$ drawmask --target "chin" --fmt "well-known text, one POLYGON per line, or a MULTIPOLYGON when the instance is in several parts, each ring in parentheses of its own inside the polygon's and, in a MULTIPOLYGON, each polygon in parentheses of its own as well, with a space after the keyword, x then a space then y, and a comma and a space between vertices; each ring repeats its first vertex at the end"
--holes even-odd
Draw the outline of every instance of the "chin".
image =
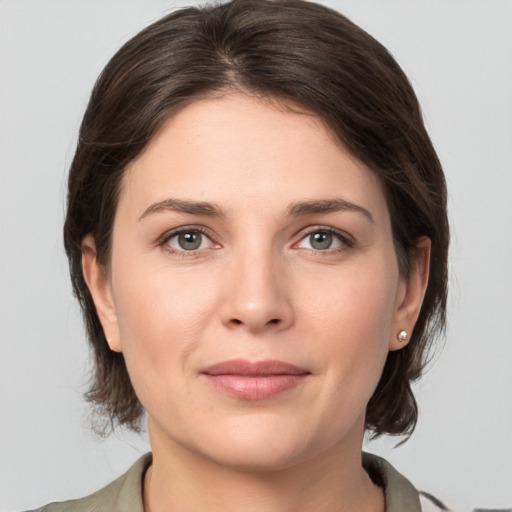
POLYGON ((253 441, 244 443, 238 442, 230 443, 226 446, 217 446, 215 450, 210 450, 206 454, 212 461, 221 466, 241 472, 253 473, 258 472, 271 472, 283 470, 294 466, 304 455, 301 451, 284 443, 280 446, 276 446, 276 443, 262 443, 253 441))
POLYGON ((302 460, 306 460, 313 456, 316 451, 322 450, 325 439, 320 442, 314 434, 309 435, 303 424, 291 424, 285 421, 268 421, 269 418, 253 418, 247 418, 229 422, 225 425, 218 425, 214 432, 210 431, 208 435, 202 438, 201 446, 197 447, 202 454, 214 462, 221 466, 244 472, 266 472, 284 470, 297 464, 302 460))

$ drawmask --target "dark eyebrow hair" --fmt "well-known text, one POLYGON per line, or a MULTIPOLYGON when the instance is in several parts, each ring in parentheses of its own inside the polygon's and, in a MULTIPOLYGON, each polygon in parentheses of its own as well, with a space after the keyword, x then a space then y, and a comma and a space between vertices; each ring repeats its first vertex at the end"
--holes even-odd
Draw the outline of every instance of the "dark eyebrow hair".
POLYGON ((212 217, 225 217, 226 215, 223 209, 213 203, 196 201, 181 200, 169 198, 151 205, 142 213, 138 220, 140 221, 150 214, 166 211, 173 211, 196 215, 200 215, 212 217))
MULTIPOLYGON (((363 214, 369 220, 373 223, 376 221, 368 210, 360 206, 337 197, 336 199, 314 200, 300 201, 292 203, 287 209, 287 215, 292 216, 301 216, 328 213, 333 213, 341 211, 352 211, 363 214)), ((219 206, 213 203, 197 201, 181 200, 169 198, 153 204, 148 207, 138 219, 140 221, 150 214, 167 211, 172 211, 196 215, 201 215, 211 217, 226 217, 225 211, 219 206)))
POLYGON ((363 214, 365 217, 373 223, 375 223, 375 220, 369 210, 363 207, 339 198, 333 199, 302 201, 293 203, 288 207, 287 214, 291 216, 300 216, 327 213, 333 213, 341 211, 351 211, 363 214))

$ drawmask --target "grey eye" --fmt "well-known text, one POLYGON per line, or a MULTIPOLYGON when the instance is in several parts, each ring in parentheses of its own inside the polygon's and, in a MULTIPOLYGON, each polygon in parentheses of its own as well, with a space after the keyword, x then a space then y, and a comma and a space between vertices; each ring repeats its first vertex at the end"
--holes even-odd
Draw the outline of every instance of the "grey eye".
POLYGON ((322 250, 329 249, 331 246, 333 241, 333 237, 332 233, 321 231, 309 234, 309 241, 312 248, 318 250, 322 250))
POLYGON ((202 233, 193 232, 188 233, 183 233, 179 234, 178 239, 178 243, 181 248, 185 250, 194 250, 198 249, 201 245, 202 237, 202 233))
POLYGON ((209 238, 199 231, 183 231, 172 236, 168 239, 167 244, 169 246, 173 249, 179 251, 193 251, 206 248, 208 245, 209 238))
POLYGON ((304 249, 319 251, 325 251, 340 248, 347 244, 346 240, 340 235, 334 232, 332 232, 326 229, 325 230, 319 229, 320 230, 313 231, 308 234, 299 242, 298 247, 304 249))

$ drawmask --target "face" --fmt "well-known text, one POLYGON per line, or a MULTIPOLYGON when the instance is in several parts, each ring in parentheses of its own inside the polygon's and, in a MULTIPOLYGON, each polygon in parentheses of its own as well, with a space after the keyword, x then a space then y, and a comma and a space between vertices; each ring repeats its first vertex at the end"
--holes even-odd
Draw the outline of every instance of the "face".
POLYGON ((422 286, 413 269, 407 281, 400 276, 392 241, 390 219, 383 191, 376 175, 345 151, 317 117, 240 95, 227 95, 221 98, 200 100, 188 106, 169 119, 142 154, 125 172, 114 226, 110 274, 106 277, 95 263, 93 241, 85 240, 84 270, 111 348, 123 352, 136 393, 148 414, 152 448, 189 452, 225 465, 247 468, 281 468, 328 454, 360 452, 366 405, 378 382, 388 351, 399 348, 395 334, 403 328, 411 332, 422 298, 422 286))

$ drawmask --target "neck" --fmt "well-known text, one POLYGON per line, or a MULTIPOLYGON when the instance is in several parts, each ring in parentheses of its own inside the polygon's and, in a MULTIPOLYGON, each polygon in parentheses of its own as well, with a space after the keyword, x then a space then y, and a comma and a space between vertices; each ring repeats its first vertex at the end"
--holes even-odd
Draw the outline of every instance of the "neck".
POLYGON ((352 512, 385 512, 383 490, 374 485, 361 465, 361 449, 340 450, 335 447, 326 454, 322 454, 286 467, 269 471, 263 470, 250 470, 222 465, 193 452, 182 446, 160 443, 158 437, 152 436, 153 464, 146 474, 144 486, 144 512, 160 512, 172 510, 183 512, 195 512, 202 509, 211 512, 254 512, 264 510, 268 512, 331 512, 335 511, 352 512))

